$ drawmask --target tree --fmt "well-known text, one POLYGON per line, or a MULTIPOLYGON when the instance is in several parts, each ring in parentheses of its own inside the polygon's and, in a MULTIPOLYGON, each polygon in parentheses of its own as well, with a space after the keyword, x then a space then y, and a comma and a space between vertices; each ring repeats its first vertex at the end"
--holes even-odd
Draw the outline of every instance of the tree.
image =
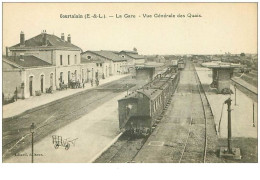
POLYGON ((137 50, 134 46, 133 51, 137 52, 137 50))
POLYGON ((245 53, 241 53, 240 56, 245 56, 245 53))

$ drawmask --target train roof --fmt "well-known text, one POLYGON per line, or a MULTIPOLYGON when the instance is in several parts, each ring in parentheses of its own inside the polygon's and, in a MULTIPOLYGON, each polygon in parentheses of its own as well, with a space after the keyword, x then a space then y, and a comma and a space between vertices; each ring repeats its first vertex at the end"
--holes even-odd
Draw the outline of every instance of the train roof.
POLYGON ((137 94, 137 93, 138 92, 134 91, 130 93, 124 97, 118 100, 119 101, 125 100, 128 99, 138 99, 137 94))
POLYGON ((165 80, 170 78, 173 79, 175 78, 176 74, 168 74, 164 77, 161 78, 165 80))
POLYGON ((143 94, 148 97, 148 98, 152 100, 158 97, 162 92, 162 90, 150 88, 146 89, 144 88, 141 90, 137 90, 137 92, 143 94))
POLYGON ((132 99, 133 100, 137 100, 139 99, 138 95, 139 93, 144 95, 148 98, 152 100, 158 97, 162 92, 162 90, 153 88, 149 88, 145 87, 147 88, 143 88, 133 92, 126 96, 118 100, 119 101, 128 100, 132 99))

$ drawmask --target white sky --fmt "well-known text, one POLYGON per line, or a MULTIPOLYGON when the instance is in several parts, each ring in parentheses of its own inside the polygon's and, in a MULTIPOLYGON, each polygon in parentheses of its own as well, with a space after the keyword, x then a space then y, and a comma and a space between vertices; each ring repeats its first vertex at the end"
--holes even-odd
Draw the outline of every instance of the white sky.
POLYGON ((58 36, 62 33, 71 34, 72 39, 72 43, 80 47, 84 50, 132 50, 135 46, 141 54, 210 54, 230 52, 231 53, 257 53, 257 3, 151 3, 59 3, 3 3, 3 49, 7 46, 11 46, 19 43, 19 37, 20 31, 24 31, 26 39, 30 38, 39 34, 45 28, 49 34, 54 34, 58 36), (165 13, 182 14, 186 15, 188 13, 201 14, 203 18, 188 18, 146 19, 142 18, 128 19, 60 19, 60 14, 85 14, 87 13, 97 13, 109 15, 122 14, 133 14, 137 16, 144 14, 165 13))

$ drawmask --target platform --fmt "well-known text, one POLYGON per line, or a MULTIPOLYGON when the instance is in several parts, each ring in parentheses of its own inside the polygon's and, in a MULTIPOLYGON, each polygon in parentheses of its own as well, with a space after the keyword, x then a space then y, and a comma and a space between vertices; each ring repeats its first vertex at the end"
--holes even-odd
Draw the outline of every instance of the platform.
MULTIPOLYGON (((232 126, 232 137, 246 137, 257 138, 257 125, 258 115, 257 113, 258 103, 253 101, 253 100, 244 94, 244 93, 237 89, 237 97, 236 101, 237 105, 235 107, 235 94, 231 94, 232 103, 231 107, 232 111, 231 110, 232 126), (254 121, 255 127, 253 127, 253 102, 254 104, 254 121)), ((225 105, 223 106, 223 102, 231 96, 227 95, 217 94, 214 89, 210 88, 210 84, 212 79, 212 72, 209 68, 201 67, 196 67, 197 72, 199 77, 207 96, 213 112, 216 128, 219 129, 219 121, 221 120, 220 128, 220 132, 219 136, 223 138, 227 138, 227 106, 225 105), (222 108, 223 107, 223 111, 222 108)), ((233 84, 230 89, 235 92, 233 84)))

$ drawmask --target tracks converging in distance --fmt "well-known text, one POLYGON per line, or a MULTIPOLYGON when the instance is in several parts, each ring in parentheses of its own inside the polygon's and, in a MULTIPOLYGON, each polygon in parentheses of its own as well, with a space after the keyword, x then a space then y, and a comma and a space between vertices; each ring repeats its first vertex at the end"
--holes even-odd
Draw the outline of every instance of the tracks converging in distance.
MULTIPOLYGON (((203 89, 202 85, 200 81, 197 73, 193 64, 188 64, 189 66, 189 72, 191 68, 194 73, 194 76, 196 85, 194 89, 191 88, 191 98, 195 98, 196 94, 197 91, 198 93, 201 104, 203 116, 203 118, 201 116, 200 119, 203 119, 203 127, 199 129, 202 131, 203 128, 203 132, 202 134, 196 135, 199 132, 193 132, 192 130, 196 124, 194 121, 191 112, 190 118, 188 132, 188 134, 184 142, 183 148, 178 162, 180 163, 184 160, 183 159, 184 156, 189 157, 193 157, 195 162, 201 162, 205 163, 206 162, 207 154, 207 147, 208 143, 207 132, 208 115, 206 112, 206 107, 209 111, 210 115, 214 116, 213 115, 207 97, 203 89), (200 145, 197 143, 203 141, 203 147, 199 148, 200 145), (193 152, 200 153, 202 154, 200 155, 194 155, 195 153, 193 152), (193 147, 198 146, 197 149, 193 147), (195 149, 196 150, 191 150, 191 149, 195 149)), ((186 161, 187 163, 187 158, 186 161)))

